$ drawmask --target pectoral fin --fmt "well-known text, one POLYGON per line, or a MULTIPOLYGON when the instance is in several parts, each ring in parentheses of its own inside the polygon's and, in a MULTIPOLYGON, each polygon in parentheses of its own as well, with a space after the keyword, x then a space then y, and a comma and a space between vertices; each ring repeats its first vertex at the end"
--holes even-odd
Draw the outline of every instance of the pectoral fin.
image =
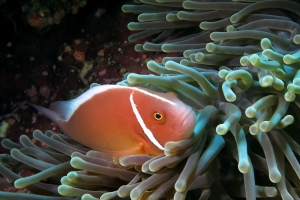
POLYGON ((119 160, 124 157, 132 155, 141 154, 145 154, 144 147, 143 149, 143 144, 141 143, 140 142, 139 146, 134 147, 130 149, 119 151, 107 152, 112 155, 113 159, 113 161, 114 163, 119 165, 119 160))

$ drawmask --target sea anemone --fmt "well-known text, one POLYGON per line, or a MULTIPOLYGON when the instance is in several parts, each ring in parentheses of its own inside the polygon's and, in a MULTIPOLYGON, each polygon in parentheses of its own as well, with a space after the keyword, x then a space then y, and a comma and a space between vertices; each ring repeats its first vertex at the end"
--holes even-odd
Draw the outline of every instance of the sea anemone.
POLYGON ((37 147, 25 136, 20 137, 20 145, 4 139, 2 145, 11 150, 10 155, 1 155, 0 171, 7 179, 0 182, 0 187, 5 188, 12 184, 19 188, 27 188, 32 194, 26 194, 1 192, 0 197, 5 200, 14 197, 33 199, 81 199, 85 200, 130 198, 135 200, 140 199, 230 199, 243 198, 250 199, 274 197, 278 199, 299 199, 300 191, 300 167, 299 163, 300 147, 299 131, 300 95, 299 47, 300 39, 299 26, 300 4, 293 1, 261 1, 247 0, 238 2, 224 1, 217 2, 173 0, 135 0, 136 5, 124 5, 122 9, 126 12, 139 13, 138 22, 133 22, 128 25, 130 30, 141 31, 130 36, 128 41, 137 41, 144 38, 157 37, 150 42, 134 46, 137 51, 179 52, 179 57, 165 57, 160 64, 150 60, 146 66, 157 75, 128 74, 120 85, 136 85, 155 90, 163 90, 175 93, 183 101, 194 108, 197 114, 197 121, 192 137, 182 141, 166 143, 164 154, 154 157, 146 155, 134 155, 114 160, 106 154, 88 149, 67 136, 55 134, 49 130, 44 134, 36 129, 33 134, 34 138, 46 144, 43 148, 37 147), (17 173, 22 169, 29 169, 37 174, 22 178, 17 173))

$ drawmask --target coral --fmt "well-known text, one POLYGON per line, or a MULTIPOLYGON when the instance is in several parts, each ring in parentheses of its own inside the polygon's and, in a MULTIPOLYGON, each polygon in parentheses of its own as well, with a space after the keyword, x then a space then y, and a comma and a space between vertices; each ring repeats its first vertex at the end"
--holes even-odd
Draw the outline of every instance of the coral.
MULTIPOLYGON (((249 199, 274 197, 278 199, 299 199, 300 192, 299 135, 299 96, 300 92, 299 51, 300 38, 299 27, 300 4, 296 2, 273 0, 267 1, 241 0, 237 2, 224 1, 144 0, 135 0, 136 5, 123 5, 123 11, 137 13, 139 22, 131 22, 128 26, 129 30, 140 31, 128 37, 130 42, 157 37, 151 41, 136 45, 135 49, 139 51, 178 52, 180 56, 163 58, 161 64, 150 60, 146 65, 155 75, 127 74, 124 81, 117 83, 123 85, 136 85, 154 90, 161 90, 176 93, 180 99, 194 108, 197 114, 197 121, 192 137, 182 141, 166 143, 164 154, 154 157, 146 155, 136 155, 114 160, 104 153, 93 151, 75 142, 71 138, 48 131, 44 134, 39 131, 34 131, 33 135, 35 139, 45 143, 46 147, 37 147, 25 136, 20 137, 21 144, 16 144, 4 139, 2 145, 11 150, 11 155, 1 155, 0 171, 8 179, 0 182, 0 187, 7 188, 13 183, 18 188, 27 188, 32 194, 18 194, 19 198, 38 199, 56 199, 114 199, 122 198, 141 199, 228 199, 244 198, 249 199), (35 172, 42 171, 28 177, 19 177, 18 172, 24 168, 35 172), (5 165, 13 168, 11 172, 5 165)), ((17 194, 1 192, 0 197, 9 200, 17 194)))
POLYGON ((4 121, 2 121, 0 125, 0 136, 1 138, 5 138, 7 130, 9 127, 9 123, 8 123, 4 121))
POLYGON ((85 60, 85 56, 83 52, 79 51, 75 51, 73 55, 76 60, 80 62, 85 60))
POLYGON ((100 9, 100 8, 96 11, 95 16, 95 17, 99 18, 104 14, 106 13, 106 9, 100 9))
POLYGON ((46 2, 36 0, 34 1, 25 1, 21 3, 23 4, 22 8, 24 16, 27 16, 27 21, 29 25, 39 30, 44 29, 54 24, 60 24, 61 20, 65 17, 66 13, 68 13, 77 14, 80 7, 84 7, 85 6, 87 1, 86 0, 82 0, 78 1, 79 0, 67 1, 61 1, 53 0, 46 2))
POLYGON ((48 86, 44 85, 42 86, 40 86, 39 91, 39 92, 43 97, 48 98, 49 98, 49 97, 51 94, 51 90, 48 86))
POLYGON ((93 63, 91 62, 84 62, 84 65, 82 69, 79 74, 79 76, 83 83, 86 85, 88 84, 88 80, 87 80, 84 78, 87 73, 93 68, 93 63))
POLYGON ((33 27, 42 29, 43 28, 47 26, 48 24, 47 25, 47 20, 39 15, 38 13, 31 13, 28 17, 28 24, 33 27))

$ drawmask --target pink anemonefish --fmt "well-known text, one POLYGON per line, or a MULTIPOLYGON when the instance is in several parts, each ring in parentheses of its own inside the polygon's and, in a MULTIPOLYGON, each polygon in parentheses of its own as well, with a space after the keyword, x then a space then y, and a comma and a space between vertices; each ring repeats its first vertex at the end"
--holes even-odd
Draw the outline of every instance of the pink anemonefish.
POLYGON ((195 113, 192 108, 182 102, 173 94, 157 92, 143 88, 112 85, 101 85, 92 87, 80 96, 70 101, 60 101, 52 103, 49 109, 32 104, 32 106, 44 114, 57 124, 62 131, 78 142, 94 150, 105 152, 120 157, 127 155, 139 154, 158 155, 163 152, 165 143, 169 141, 177 141, 188 138, 191 135, 196 122, 196 118, 195 113))

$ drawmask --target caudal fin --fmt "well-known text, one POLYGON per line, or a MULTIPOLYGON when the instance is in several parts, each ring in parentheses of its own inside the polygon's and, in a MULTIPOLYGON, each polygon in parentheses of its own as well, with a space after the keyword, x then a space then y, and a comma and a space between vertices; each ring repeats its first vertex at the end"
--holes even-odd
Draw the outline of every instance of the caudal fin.
POLYGON ((28 104, 35 108, 37 110, 42 113, 52 121, 58 124, 58 123, 61 119, 61 116, 59 115, 60 114, 54 111, 41 106, 39 106, 35 104, 29 103, 28 101, 28 104))

